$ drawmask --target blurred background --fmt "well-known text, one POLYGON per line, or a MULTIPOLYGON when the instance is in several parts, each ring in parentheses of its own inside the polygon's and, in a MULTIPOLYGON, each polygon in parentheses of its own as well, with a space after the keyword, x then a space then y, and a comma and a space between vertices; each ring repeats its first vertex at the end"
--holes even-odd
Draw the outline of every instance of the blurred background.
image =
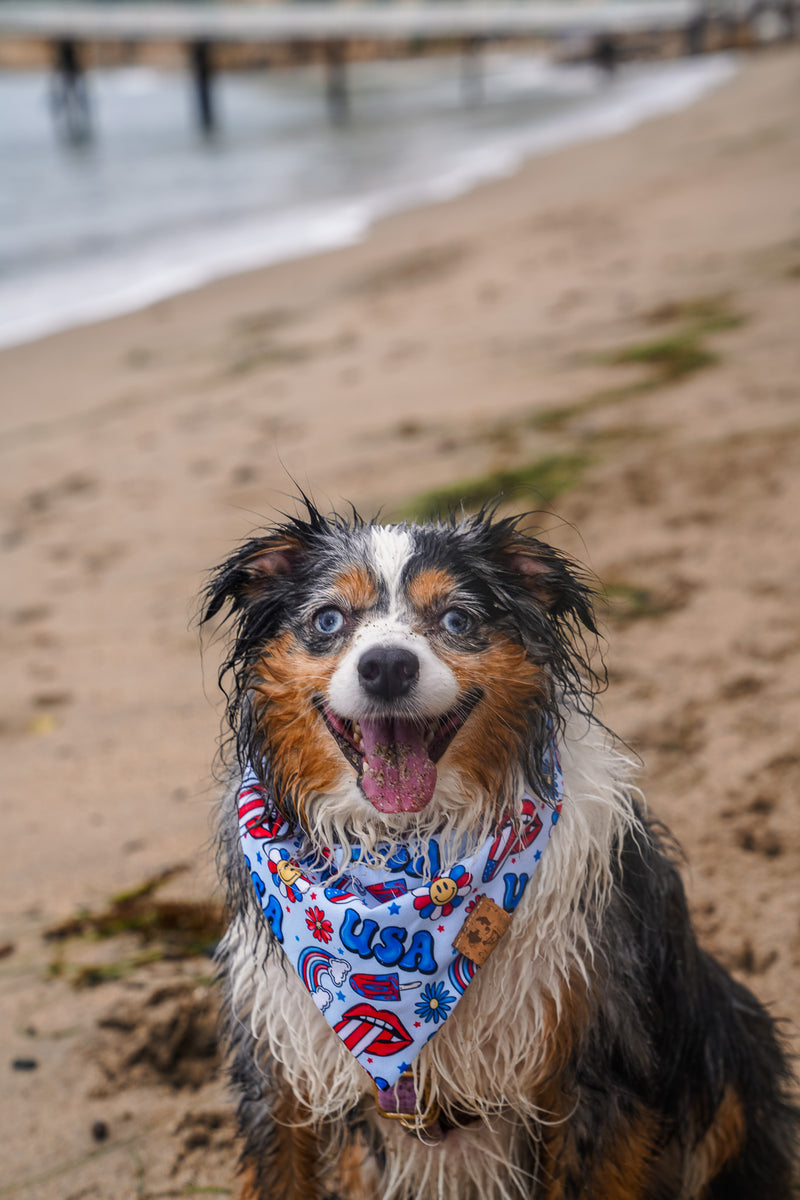
POLYGON ((2 498, 0 952, 4 1148, 0 1156, 0 1196, 56 1198, 235 1194, 233 1124, 217 1038, 213 951, 224 921, 213 861, 214 761, 222 709, 215 679, 225 630, 199 640, 195 602, 210 569, 253 529, 294 508, 299 487, 323 507, 412 520, 496 497, 597 574, 609 684, 602 715, 642 760, 642 788, 684 846, 691 905, 705 944, 790 1023, 797 1018, 800 966, 797 919, 800 631, 798 607, 800 182, 797 11, 791 0, 512 0, 355 3, 0 3, 0 494, 2 498))

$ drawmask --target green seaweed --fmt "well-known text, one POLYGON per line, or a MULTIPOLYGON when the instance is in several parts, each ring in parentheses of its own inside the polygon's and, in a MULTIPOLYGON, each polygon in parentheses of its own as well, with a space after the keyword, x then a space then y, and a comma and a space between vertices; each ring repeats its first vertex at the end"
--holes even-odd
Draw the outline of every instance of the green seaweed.
POLYGON ((644 619, 657 619, 682 608, 688 599, 689 589, 687 585, 679 582, 673 582, 672 586, 658 592, 643 586, 618 581, 605 584, 603 595, 609 620, 620 625, 644 619))
POLYGON ((744 317, 733 309, 728 295, 714 295, 669 302, 649 311, 644 318, 649 324, 676 324, 680 326, 674 332, 605 352, 598 360, 605 366, 640 366, 651 369, 645 377, 626 384, 600 390, 569 405, 551 408, 531 414, 525 423, 530 427, 545 431, 559 431, 576 418, 617 403, 632 400, 651 392, 680 382, 694 374, 717 363, 720 357, 704 343, 707 335, 737 328, 744 322, 744 317))
POLYGON ((542 504, 547 504, 574 486, 592 461, 586 454, 562 454, 548 456, 519 467, 499 470, 421 494, 406 506, 404 517, 413 520, 430 520, 460 509, 475 510, 500 497, 513 493, 532 497, 542 504))
POLYGON ((604 591, 604 598, 608 608, 610 618, 619 622, 626 622, 639 619, 656 617, 664 614, 665 606, 657 600, 652 591, 646 588, 622 583, 606 584, 604 591))
POLYGON ((152 963, 162 961, 169 956, 159 947, 143 953, 102 964, 92 964, 76 967, 70 976, 73 987, 80 988, 96 987, 104 983, 118 981, 129 977, 142 967, 152 963))
POLYGON ((50 974, 54 976, 69 973, 78 986, 93 986, 111 979, 121 978, 141 966, 153 961, 184 959, 208 954, 212 951, 223 931, 222 906, 211 900, 193 901, 177 899, 162 899, 156 895, 159 888, 187 868, 182 864, 165 869, 136 887, 113 896, 105 910, 95 913, 84 911, 45 932, 45 940, 59 942, 74 938, 102 940, 125 935, 135 935, 143 948, 139 954, 113 962, 68 968, 62 956, 50 963, 50 974))
POLYGON ((701 334, 694 329, 639 343, 635 343, 609 353, 605 360, 609 365, 639 364, 655 368, 655 376, 648 387, 659 387, 676 382, 718 362, 718 356, 703 344, 701 334))
POLYGON ((180 863, 170 866, 157 873, 131 889, 124 890, 111 897, 111 906, 118 909, 133 904, 150 896, 165 883, 188 870, 187 864, 180 863))
POLYGON ((233 1195, 232 1188, 211 1186, 185 1185, 182 1190, 181 1195, 189 1196, 210 1195, 233 1195))
POLYGON ((617 403, 635 398, 652 390, 661 384, 650 378, 622 386, 600 390, 568 406, 550 408, 533 413, 525 422, 528 427, 547 432, 558 432, 576 418, 617 403))
POLYGON ((733 308, 731 298, 728 292, 665 302, 645 314, 645 320, 654 323, 682 322, 700 335, 733 329, 743 325, 744 316, 733 308))

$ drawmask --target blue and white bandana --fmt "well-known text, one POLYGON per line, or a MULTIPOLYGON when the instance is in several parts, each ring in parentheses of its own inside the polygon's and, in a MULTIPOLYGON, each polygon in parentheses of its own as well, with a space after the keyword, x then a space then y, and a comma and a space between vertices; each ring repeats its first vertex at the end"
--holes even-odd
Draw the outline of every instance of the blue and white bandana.
POLYGON ((250 766, 246 769, 237 802, 243 854, 267 923, 328 1023, 382 1091, 393 1086, 450 1016, 479 967, 452 944, 479 905, 501 908, 509 921, 547 845, 560 813, 563 790, 561 770, 554 745, 548 764, 548 793, 542 800, 525 789, 521 801, 521 819, 502 821, 477 852, 442 870, 436 838, 421 849, 401 848, 380 868, 353 861, 341 872, 341 851, 334 847, 323 856, 331 863, 320 868, 320 857, 301 858, 303 839, 280 815, 250 766))

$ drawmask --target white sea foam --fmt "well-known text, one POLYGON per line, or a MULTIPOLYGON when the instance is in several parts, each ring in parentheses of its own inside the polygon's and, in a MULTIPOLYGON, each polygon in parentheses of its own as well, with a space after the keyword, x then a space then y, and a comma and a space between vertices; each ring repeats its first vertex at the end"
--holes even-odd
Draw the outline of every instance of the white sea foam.
POLYGON ((493 55, 487 61, 482 104, 466 107, 460 95, 458 63, 453 60, 365 64, 353 70, 353 121, 347 128, 328 128, 317 75, 308 71, 273 77, 233 77, 223 80, 223 134, 210 147, 199 142, 191 128, 186 80, 144 68, 97 72, 91 82, 98 132, 93 146, 72 153, 55 143, 47 110, 45 76, 36 73, 0 77, 0 108, 15 115, 0 132, 0 346, 21 342, 64 328, 122 314, 222 276, 356 242, 378 218, 408 207, 447 200, 486 180, 510 174, 527 158, 563 146, 621 132, 647 119, 685 107, 735 73, 735 58, 725 55, 627 67, 607 82, 590 67, 563 68, 530 56, 493 55))

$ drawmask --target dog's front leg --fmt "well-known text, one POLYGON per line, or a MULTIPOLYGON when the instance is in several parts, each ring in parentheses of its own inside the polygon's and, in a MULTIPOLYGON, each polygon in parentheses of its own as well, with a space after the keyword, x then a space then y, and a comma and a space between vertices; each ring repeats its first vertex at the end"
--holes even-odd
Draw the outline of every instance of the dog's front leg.
POLYGON ((661 1120, 648 1106, 629 1097, 615 1096, 610 1086, 595 1086, 589 1081, 573 1080, 540 1096, 544 1108, 553 1118, 542 1130, 538 1175, 541 1200, 676 1200, 683 1195, 679 1163, 663 1152, 661 1120))
POLYGON ((245 1139, 241 1160, 243 1184, 239 1200, 322 1200, 323 1190, 320 1179, 320 1149, 316 1130, 308 1123, 308 1111, 282 1078, 276 1073, 264 1080, 258 1099, 244 1099, 239 1108, 240 1130, 245 1139))

